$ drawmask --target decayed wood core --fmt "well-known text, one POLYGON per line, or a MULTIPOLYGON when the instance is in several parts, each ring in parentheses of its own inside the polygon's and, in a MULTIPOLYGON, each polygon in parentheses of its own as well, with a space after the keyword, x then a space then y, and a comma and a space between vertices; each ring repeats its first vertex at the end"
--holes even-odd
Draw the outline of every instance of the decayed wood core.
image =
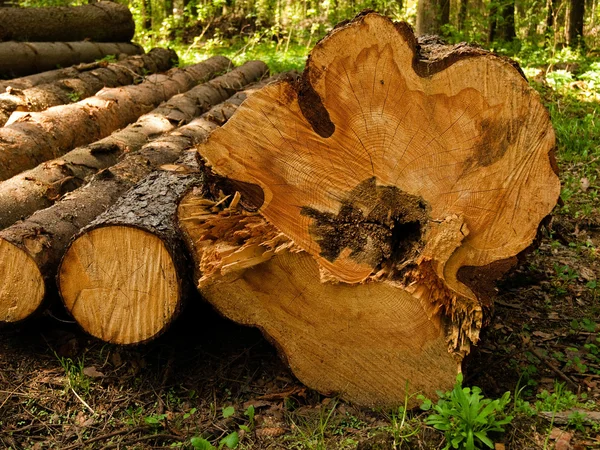
POLYGON ((43 278, 35 262, 24 252, 12 244, 6 241, 0 240, 0 257, 4 263, 0 267, 0 317, 4 317, 6 322, 15 322, 31 315, 39 305, 34 302, 21 302, 17 300, 20 298, 32 296, 35 298, 43 298, 45 291, 45 287, 43 278), (19 292, 23 294, 20 296, 14 294, 19 292))
POLYGON ((81 326, 92 335, 109 342, 123 344, 148 340, 165 328, 165 322, 174 316, 180 287, 171 256, 160 239, 148 232, 131 227, 96 228, 73 243, 63 262, 64 271, 60 275, 60 286, 65 305, 81 326), (68 270, 76 271, 77 277, 70 276, 68 270))

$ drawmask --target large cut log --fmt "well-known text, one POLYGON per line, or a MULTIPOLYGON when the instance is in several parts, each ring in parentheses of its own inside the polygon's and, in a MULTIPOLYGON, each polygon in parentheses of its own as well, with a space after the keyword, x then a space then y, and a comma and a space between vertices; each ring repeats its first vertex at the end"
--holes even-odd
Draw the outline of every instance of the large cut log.
POLYGON ((0 41, 22 41, 35 42, 58 41, 80 41, 87 40, 99 42, 128 42, 134 37, 135 25, 131 13, 127 7, 118 3, 105 1, 73 7, 10 8, 0 10, 0 41))
MULTIPOLYGON (((122 197, 110 208, 79 233, 67 250, 58 271, 59 292, 67 309, 85 331, 107 342, 122 344, 134 344, 156 337, 164 331, 181 309, 186 289, 192 286, 188 275, 190 263, 176 223, 176 209, 182 195, 192 188, 202 184, 202 176, 193 151, 185 153, 174 165, 164 166, 158 171, 152 173, 122 197), (118 267, 117 271, 106 271, 105 267, 118 267)), ((229 117, 248 95, 268 82, 268 80, 238 94, 206 115, 205 119, 220 124, 229 117)))
POLYGON ((61 157, 41 164, 0 183, 0 229, 5 228, 39 210, 50 206, 63 195, 81 186, 87 179, 100 170, 116 164, 123 155, 138 150, 150 140, 170 131, 200 115, 213 105, 225 100, 232 92, 228 86, 238 87, 263 74, 266 68, 263 62, 252 61, 228 73, 173 97, 125 128, 91 144, 74 149, 61 157))
POLYGON ((185 91, 227 69, 231 62, 226 57, 216 56, 198 64, 181 69, 172 69, 165 74, 151 75, 141 84, 101 90, 97 95, 73 104, 52 107, 45 111, 28 113, 24 116, 0 129, 0 180, 6 179, 50 159, 57 158, 73 148, 98 140, 127 125, 179 92, 185 91))
POLYGON ((42 111, 50 107, 69 103, 90 97, 105 87, 125 86, 141 80, 142 76, 167 71, 178 59, 177 54, 172 50, 156 48, 146 54, 133 56, 114 63, 106 64, 98 69, 80 72, 75 77, 64 79, 23 90, 11 89, 4 93, 0 93, 0 126, 5 125, 13 111, 42 111))
MULTIPOLYGON (((188 124, 143 146, 139 151, 127 153, 118 164, 100 172, 86 185, 70 193, 50 207, 36 212, 29 218, 0 231, 0 296, 0 322, 15 322, 26 318, 40 308, 46 292, 54 283, 57 267, 69 242, 73 236, 103 212, 128 190, 161 165, 173 163, 184 150, 205 139, 216 125, 203 119, 196 119, 188 124)), ((243 88, 245 84, 260 79, 266 70, 266 65, 260 64, 263 69, 256 71, 258 64, 248 64, 238 69, 245 71, 245 78, 231 84, 231 80, 220 83, 220 87, 231 94, 243 88)))
POLYGON ((410 27, 369 12, 335 29, 312 50, 301 82, 272 84, 248 99, 225 126, 215 132, 199 149, 215 192, 240 193, 242 209, 235 218, 230 212, 208 214, 201 199, 185 198, 178 219, 193 243, 200 293, 217 309, 237 322, 260 327, 277 345, 299 379, 309 386, 366 405, 399 405, 417 391, 429 396, 452 387, 462 358, 477 341, 495 279, 515 263, 516 256, 532 245, 540 223, 556 204, 560 188, 553 161, 554 135, 548 115, 538 96, 512 62, 482 50, 462 45, 451 47, 418 45, 410 27))
POLYGON ((70 42, 45 42, 31 43, 10 41, 8 42, 0 42, 0 77, 4 78, 32 74, 81 63, 91 62, 105 57, 109 55, 117 55, 121 54, 134 55, 143 53, 143 49, 137 45, 129 43, 99 43, 86 41, 70 42))

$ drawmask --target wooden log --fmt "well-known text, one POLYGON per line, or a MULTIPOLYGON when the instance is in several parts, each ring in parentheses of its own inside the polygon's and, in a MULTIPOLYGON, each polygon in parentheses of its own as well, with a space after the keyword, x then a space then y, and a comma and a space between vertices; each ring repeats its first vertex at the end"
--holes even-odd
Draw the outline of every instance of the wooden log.
POLYGON ((102 1, 81 6, 69 7, 13 8, 7 8, 0 11, 0 41, 26 41, 30 42, 69 41, 128 42, 134 37, 135 27, 132 15, 127 7, 118 3, 105 1, 102 1))
MULTIPOLYGON (((29 218, 0 231, 0 272, 3 282, 0 286, 0 322, 15 322, 25 319, 39 309, 49 287, 53 286, 57 267, 71 238, 116 201, 122 195, 150 173, 162 165, 175 162, 184 150, 205 139, 216 126, 213 122, 198 118, 180 128, 143 146, 139 151, 127 153, 119 163, 98 173, 88 184, 70 193, 50 207, 36 212, 29 218)), ((235 86, 223 85, 225 89, 243 89, 242 85, 235 86)), ((246 82, 254 81, 250 74, 246 72, 246 82)), ((261 74, 256 73, 254 79, 260 78, 261 74)))
POLYGON ((216 192, 240 193, 243 210, 236 222, 231 213, 207 214, 202 204, 182 210, 178 219, 193 241, 200 293, 217 309, 237 322, 260 327, 276 344, 300 380, 321 392, 334 393, 358 404, 388 406, 416 402, 415 391, 435 398, 435 391, 451 389, 463 358, 478 339, 495 280, 516 262, 518 256, 532 245, 540 223, 555 206, 560 190, 553 157, 555 142, 549 116, 538 96, 512 62, 482 50, 465 46, 424 48, 418 45, 410 27, 368 11, 334 30, 312 50, 301 82, 272 84, 248 99, 231 120, 198 149, 216 192))
POLYGON ((172 69, 165 74, 151 75, 141 84, 101 90, 97 95, 73 104, 52 107, 45 111, 28 113, 24 116, 0 129, 0 180, 6 179, 50 159, 57 158, 73 148, 98 140, 127 125, 177 93, 185 91, 227 69, 231 62, 226 57, 216 56, 198 64, 181 69, 172 69))
MULTIPOLYGON (((6 92, 9 88, 22 90, 43 84, 51 83, 58 80, 68 78, 77 78, 82 72, 96 69, 107 66, 107 60, 100 60, 89 63, 83 63, 64 68, 52 70, 31 75, 7 80, 0 80, 0 93, 6 92)), ((117 60, 122 60, 130 56, 122 53, 116 56, 117 60)))
MULTIPOLYGON (((68 248, 59 268, 57 277, 60 295, 67 309, 83 329, 94 336, 111 343, 134 344, 154 338, 163 332, 180 311, 187 288, 192 286, 188 275, 190 263, 176 223, 176 209, 182 194, 196 186, 201 188, 203 178, 195 158, 196 151, 184 154, 175 164, 164 166, 144 179, 89 225, 81 231, 68 248), (118 274, 101 269, 110 266, 119 268, 118 274)), ((236 95, 206 115, 204 119, 221 123, 229 117, 248 95, 266 84, 267 80, 236 95)))
POLYGON ((123 155, 138 150, 149 141, 182 125, 203 113, 212 106, 227 99, 235 90, 262 75, 267 69, 263 62, 253 61, 228 73, 173 97, 125 128, 91 144, 74 149, 61 157, 41 164, 0 183, 0 229, 5 228, 39 210, 50 206, 63 195, 79 187, 96 172, 116 164, 123 155))
POLYGON ((9 41, 0 43, 0 77, 5 78, 32 74, 81 63, 91 62, 108 56, 121 54, 134 55, 143 53, 143 49, 137 45, 129 43, 101 43, 85 41, 69 42, 19 42, 9 41))
POLYGON ((50 107, 78 101, 90 97, 102 89, 132 84, 141 80, 141 76, 166 71, 179 60, 175 51, 159 48, 155 48, 146 54, 133 56, 114 63, 106 64, 98 69, 80 72, 75 77, 64 79, 23 90, 11 89, 4 93, 0 93, 0 126, 5 125, 13 111, 42 111, 50 107))

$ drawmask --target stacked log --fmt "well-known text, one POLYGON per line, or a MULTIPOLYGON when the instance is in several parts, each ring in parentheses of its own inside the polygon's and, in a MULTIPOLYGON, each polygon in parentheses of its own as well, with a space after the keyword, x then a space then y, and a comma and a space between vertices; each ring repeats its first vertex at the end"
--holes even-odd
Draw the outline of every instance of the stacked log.
POLYGON ((66 67, 76 64, 90 62, 101 59, 107 56, 123 54, 130 55, 142 54, 143 50, 140 46, 130 43, 100 43, 87 41, 75 42, 19 42, 9 41, 0 43, 0 77, 4 78, 27 75, 55 69, 57 67, 66 67))
POLYGON ((261 62, 250 62, 239 70, 235 70, 210 82, 195 87, 184 93, 176 95, 152 111, 140 117, 137 121, 101 140, 75 149, 59 158, 45 162, 30 170, 25 171, 5 181, 0 183, 0 229, 7 227, 39 210, 50 206, 63 195, 79 187, 96 172, 116 164, 125 153, 134 153, 150 140, 170 131, 203 113, 211 106, 224 100, 231 95, 232 89, 244 85, 248 76, 252 79, 256 75, 266 70, 261 62))
POLYGON ((179 60, 175 51, 159 48, 155 48, 146 54, 130 57, 118 62, 107 64, 94 70, 85 71, 78 73, 74 77, 58 80, 52 83, 44 84, 24 90, 9 88, 8 92, 0 93, 0 126, 5 125, 13 111, 42 111, 50 107, 69 103, 87 98, 95 94, 102 89, 133 84, 141 80, 143 75, 164 72, 179 60))
POLYGON ((0 180, 6 179, 50 159, 59 157, 71 149, 105 137, 117 129, 124 127, 177 93, 185 91, 227 69, 231 62, 226 57, 212 57, 204 62, 184 68, 174 68, 165 73, 149 76, 143 83, 124 87, 104 89, 95 96, 73 104, 52 107, 42 112, 31 112, 12 123, 0 129, 0 180))
POLYGON ((101 1, 86 5, 73 7, 24 8, 1 8, 0 13, 0 77, 17 76, 46 71, 59 67, 97 60, 106 56, 124 54, 131 55, 143 53, 141 47, 128 42, 134 37, 135 25, 131 13, 127 7, 113 2, 101 1))
POLYGON ((266 87, 248 99, 231 119, 197 150, 206 168, 206 183, 214 196, 212 205, 202 195, 191 193, 183 199, 177 216, 193 253, 199 291, 219 312, 237 322, 259 327, 277 346, 298 378, 309 387, 364 405, 389 406, 416 402, 416 391, 435 398, 435 391, 451 389, 461 362, 480 334, 495 280, 516 263, 518 256, 533 244, 541 221, 550 213, 561 191, 553 160, 554 135, 548 115, 537 94, 511 62, 483 50, 466 46, 418 45, 410 27, 369 12, 335 29, 313 49, 301 80, 295 84, 283 82, 266 87), (219 204, 220 191, 236 200, 219 204))
POLYGON ((27 41, 31 42, 68 41, 127 42, 134 38, 135 26, 132 15, 127 7, 118 3, 105 1, 101 1, 86 5, 71 7, 10 8, 0 10, 0 41, 27 41))
MULTIPOLYGON (((22 90, 43 84, 51 83, 61 79, 72 78, 77 78, 82 73, 86 71, 93 70, 104 67, 109 63, 105 60, 100 60, 90 63, 83 63, 64 68, 47 71, 23 77, 0 81, 0 93, 6 92, 9 89, 13 89, 22 90)), ((128 57, 126 54, 119 54, 116 60, 122 60, 128 57)))
MULTIPOLYGON (((189 261, 176 222, 176 209, 181 196, 194 187, 201 188, 203 178, 195 157, 196 151, 186 152, 175 164, 163 166, 160 170, 152 173, 123 196, 110 208, 80 232, 70 245, 60 265, 57 278, 61 297, 67 309, 83 329, 92 335, 108 342, 122 344, 135 344, 154 338, 163 332, 180 311, 189 281, 189 261), (103 270, 108 266, 119 267, 116 271, 103 270)), ((215 108, 198 121, 208 128, 214 123, 220 125, 229 118, 246 97, 273 80, 270 79, 254 85, 215 108)), ((189 148, 190 142, 180 141, 182 146, 189 148)))
MULTIPOLYGON (((39 309, 47 291, 47 284, 52 286, 58 264, 71 238, 82 228, 86 226, 129 189, 155 169, 176 160, 186 148, 203 139, 216 126, 203 120, 194 121, 163 138, 158 139, 146 145, 139 151, 129 153, 116 165, 99 173, 86 185, 69 194, 49 208, 38 211, 26 220, 15 224, 0 232, 0 275, 5 282, 0 287, 0 322, 14 322, 25 319, 39 309)), ((266 65, 253 63, 236 69, 238 74, 243 71, 244 76, 222 77, 218 83, 214 79, 211 84, 215 91, 224 91, 230 93, 261 77, 266 71, 266 65)))

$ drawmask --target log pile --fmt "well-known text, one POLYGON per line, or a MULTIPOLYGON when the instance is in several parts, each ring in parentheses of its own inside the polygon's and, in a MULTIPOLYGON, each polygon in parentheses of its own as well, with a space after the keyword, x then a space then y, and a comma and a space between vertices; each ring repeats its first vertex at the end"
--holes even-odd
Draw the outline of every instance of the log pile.
POLYGON ((142 48, 129 42, 133 38, 135 27, 132 15, 127 7, 114 2, 102 1, 86 5, 70 7, 20 8, 16 7, 0 9, 0 77, 25 75, 97 60, 109 55, 117 55, 121 54, 132 55, 143 53, 142 48))
MULTIPOLYGON (((415 391, 435 398, 435 391, 451 389, 461 364, 489 317, 494 284, 533 245, 540 226, 557 202, 560 187, 553 155, 554 135, 547 112, 515 63, 468 45, 446 46, 434 41, 417 42, 410 27, 368 11, 336 28, 313 49, 301 78, 288 78, 248 88, 247 83, 261 79, 267 67, 252 62, 186 93, 173 97, 126 128, 90 145, 97 134, 66 155, 66 145, 30 152, 28 164, 14 165, 20 150, 7 159, 8 146, 0 152, 13 175, 42 161, 46 163, 0 184, 0 213, 7 216, 0 238, 0 322, 19 322, 41 309, 43 299, 57 288, 67 309, 87 332, 105 341, 122 344, 145 342, 161 334, 181 309, 187 287, 192 284, 223 315, 239 323, 259 327, 277 347, 298 378, 311 388, 364 405, 390 406, 415 401, 415 391), (32 191, 27 208, 15 206, 32 191), (215 106, 241 89, 248 89, 215 106)), ((69 104, 30 114, 5 128, 19 134, 18 142, 41 131, 55 108, 74 108, 69 104)), ((112 109, 107 118, 130 112, 112 109)))
MULTIPOLYGON (((0 231, 0 273, 8 280, 15 280, 3 286, 0 292, 0 322, 15 322, 25 319, 39 309, 49 287, 53 286, 57 266, 71 238, 82 228, 86 226, 129 189, 153 170, 162 165, 174 162, 184 149, 172 143, 168 135, 148 143, 138 151, 128 152, 120 162, 100 172, 85 185, 65 196, 50 207, 37 211, 28 218, 0 231), (14 265, 15 261, 24 261, 22 266, 14 265)), ((207 96, 198 100, 198 112, 206 107, 223 100, 234 91, 242 88, 245 84, 261 77, 267 68, 263 63, 249 63, 235 71, 210 82, 210 89, 201 91, 207 96)), ((185 136, 192 123, 172 132, 185 136)), ((202 138, 206 136, 206 131, 203 127, 199 130, 193 129, 202 138)))
POLYGON ((92 96, 102 89, 133 84, 142 81, 143 75, 153 74, 166 71, 179 59, 174 51, 160 48, 155 48, 146 54, 130 57, 118 62, 107 64, 92 70, 78 72, 71 77, 23 89, 9 87, 6 92, 0 94, 0 126, 4 126, 14 111, 42 111, 50 107, 81 100, 92 96))
POLYGON ((102 138, 131 123, 177 93, 185 91, 227 69, 230 63, 226 58, 217 56, 201 63, 183 68, 174 68, 163 74, 158 74, 148 77, 140 84, 102 90, 94 96, 72 104, 55 106, 41 112, 28 113, 0 129, 0 180, 6 179, 50 159, 58 157, 74 148, 102 138))

